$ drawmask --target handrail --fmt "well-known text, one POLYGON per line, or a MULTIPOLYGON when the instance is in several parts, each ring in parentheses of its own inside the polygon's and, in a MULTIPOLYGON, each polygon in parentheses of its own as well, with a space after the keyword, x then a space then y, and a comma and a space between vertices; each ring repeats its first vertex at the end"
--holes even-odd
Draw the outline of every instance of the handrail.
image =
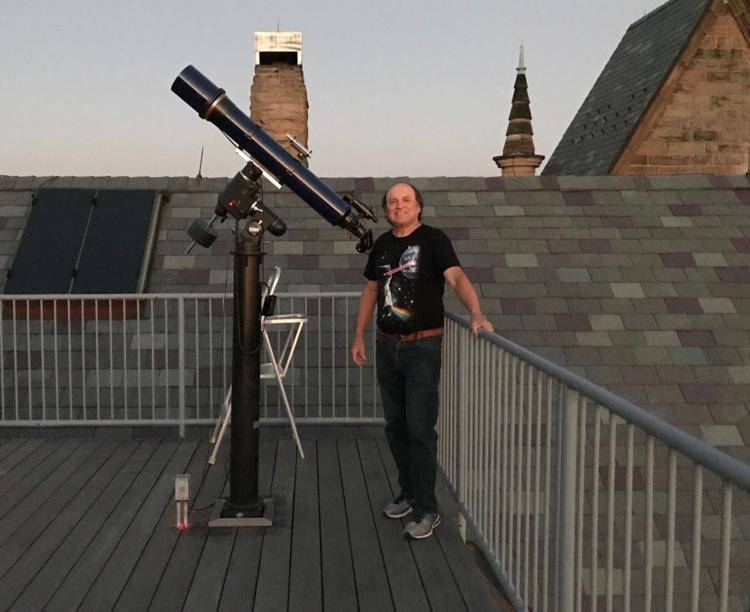
MULTIPOLYGON (((677 450, 695 462, 709 468, 726 481, 730 482, 750 493, 750 467, 727 454, 711 446, 643 409, 572 372, 551 362, 503 337, 491 332, 480 330, 479 336, 537 368, 573 389, 590 398, 639 428, 677 450)), ((470 329, 469 318, 446 310, 446 317, 465 328, 470 329)))
MULTIPOLYGON (((193 298, 208 299, 231 298, 231 293, 218 292, 196 293, 175 292, 171 293, 150 293, 106 294, 9 294, 0 293, 0 301, 5 300, 53 300, 68 299, 77 301, 82 300, 136 300, 159 299, 193 298)), ((315 298, 358 297, 361 293, 356 291, 344 292, 295 291, 291 292, 275 292, 279 298, 294 298, 311 297, 315 298)))

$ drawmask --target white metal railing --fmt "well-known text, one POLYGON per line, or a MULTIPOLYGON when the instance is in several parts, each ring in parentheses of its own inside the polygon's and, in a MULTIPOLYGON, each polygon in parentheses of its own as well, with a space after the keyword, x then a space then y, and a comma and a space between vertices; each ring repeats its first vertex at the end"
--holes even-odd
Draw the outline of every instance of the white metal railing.
MULTIPOLYGON (((439 457, 441 466, 481 547, 517 610, 746 610, 750 579, 750 468, 630 403, 494 334, 472 336, 464 319, 447 314, 439 427, 439 457)), ((170 425, 209 424, 218 416, 231 376, 231 300, 222 294, 0 296, 0 425, 170 425)), ((307 323, 284 384, 298 422, 381 422, 372 328, 369 366, 357 369, 349 360, 350 330, 356 310, 357 293, 280 293, 277 313, 306 315, 307 323)), ((283 420, 282 403, 274 384, 263 385, 261 415, 265 421, 283 420)))
MULTIPOLYGON (((211 423, 219 414, 231 376, 232 329, 231 299, 221 294, 137 294, 133 295, 69 295, 1 296, 0 375, 0 424, 14 426, 176 424, 183 432, 185 425, 211 423)), ((360 370, 349 359, 350 330, 358 293, 278 293, 277 314, 304 313, 308 319, 284 384, 297 420, 310 421, 381 419, 373 364, 360 370)), ((266 383, 261 394, 261 416, 265 421, 285 420, 280 395, 273 383, 266 383)), ((286 334, 270 331, 271 340, 281 349, 286 334)))
POLYGON ((498 336, 484 332, 474 338, 465 319, 449 314, 446 323, 439 431, 439 455, 442 468, 484 552, 517 610, 631 610, 638 611, 665 610, 747 610, 750 588, 750 468, 632 404, 498 336))

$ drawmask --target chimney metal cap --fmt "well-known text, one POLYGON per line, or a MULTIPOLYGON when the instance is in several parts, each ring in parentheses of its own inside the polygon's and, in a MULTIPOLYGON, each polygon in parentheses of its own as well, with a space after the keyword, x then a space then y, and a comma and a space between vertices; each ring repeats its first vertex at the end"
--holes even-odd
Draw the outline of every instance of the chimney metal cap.
POLYGON ((275 63, 302 66, 302 32, 255 32, 255 65, 265 65, 275 63))

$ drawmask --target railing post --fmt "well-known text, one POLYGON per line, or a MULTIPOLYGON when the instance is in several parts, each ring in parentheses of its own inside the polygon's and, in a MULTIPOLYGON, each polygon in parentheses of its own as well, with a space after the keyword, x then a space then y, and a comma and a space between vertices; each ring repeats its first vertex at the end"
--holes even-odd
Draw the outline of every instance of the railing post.
POLYGON ((186 430, 185 413, 186 392, 185 387, 185 313, 184 296, 178 297, 178 386, 179 418, 179 436, 184 439, 186 430))
POLYGON ((465 381, 466 365, 466 357, 465 336, 464 331, 461 327, 456 326, 455 332, 457 336, 457 366, 456 371, 457 375, 456 384, 456 434, 457 438, 456 455, 456 489, 459 499, 458 501, 462 503, 466 501, 466 493, 464 489, 465 480, 465 476, 463 472, 466 463, 464 455, 466 446, 464 438, 465 434, 466 392, 467 386, 465 381))
POLYGON ((557 610, 570 611, 574 610, 575 592, 574 586, 575 574, 575 546, 576 460, 579 393, 568 388, 564 393, 564 402, 561 415, 561 460, 560 473, 561 479, 558 521, 560 542, 558 548, 559 559, 557 564, 558 574, 557 610))

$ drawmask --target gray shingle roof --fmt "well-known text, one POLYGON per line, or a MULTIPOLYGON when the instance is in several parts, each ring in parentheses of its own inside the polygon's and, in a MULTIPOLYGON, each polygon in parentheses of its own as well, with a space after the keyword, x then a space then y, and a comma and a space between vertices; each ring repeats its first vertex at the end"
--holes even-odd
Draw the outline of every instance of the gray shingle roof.
MULTIPOLYGON (((452 238, 464 268, 481 295, 482 306, 499 333, 645 407, 698 436, 730 447, 733 453, 750 462, 750 178, 744 176, 573 177, 439 177, 410 179, 424 192, 426 222, 444 229, 452 238)), ((60 178, 45 184, 52 186, 117 187, 167 189, 170 197, 163 209, 147 292, 223 292, 231 266, 226 229, 209 250, 197 248, 188 257, 183 254, 188 242, 186 229, 194 217, 209 219, 217 196, 229 179, 162 178, 158 179, 60 178)), ((289 191, 268 189, 265 200, 289 225, 286 237, 272 240, 264 263, 283 267, 280 291, 347 291, 361 288, 365 261, 340 229, 332 227, 289 191)), ((29 210, 32 190, 47 179, 0 176, 0 274, 11 265, 29 210)), ((325 180, 336 191, 351 191, 378 211, 382 194, 396 179, 363 177, 325 180)), ((449 290, 446 304, 454 310, 463 311, 449 290)), ((381 220, 376 233, 388 228, 381 220)))
POLYGON ((634 23, 630 26, 557 146, 544 169, 542 174, 555 176, 572 175, 608 175, 627 141, 681 53, 705 12, 711 0, 671 0, 634 23))

